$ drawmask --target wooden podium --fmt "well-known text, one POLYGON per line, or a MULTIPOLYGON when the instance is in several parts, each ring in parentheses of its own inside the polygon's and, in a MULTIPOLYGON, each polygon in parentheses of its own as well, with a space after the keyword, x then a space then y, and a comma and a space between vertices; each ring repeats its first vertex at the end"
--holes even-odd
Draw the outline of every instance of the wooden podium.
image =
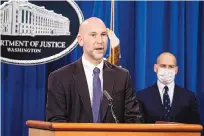
POLYGON ((179 124, 148 124, 120 124, 108 123, 104 124, 100 123, 53 123, 51 122, 37 121, 30 120, 26 122, 26 124, 29 128, 29 136, 201 136, 201 132, 203 128, 201 125, 179 124))

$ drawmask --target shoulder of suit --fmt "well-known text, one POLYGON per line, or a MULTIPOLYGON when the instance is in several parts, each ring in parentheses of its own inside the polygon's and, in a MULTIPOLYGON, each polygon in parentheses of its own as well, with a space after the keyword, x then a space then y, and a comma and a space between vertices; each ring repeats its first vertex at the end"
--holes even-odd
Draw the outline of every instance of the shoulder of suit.
POLYGON ((109 62, 105 60, 105 64, 110 68, 116 71, 121 72, 129 73, 130 72, 126 69, 120 66, 118 66, 109 62))
MULTIPOLYGON (((194 95, 194 93, 193 92, 182 87, 176 84, 175 83, 175 87, 176 91, 180 91, 181 93, 185 95, 185 94, 188 95, 194 95)), ((139 95, 144 94, 150 92, 153 88, 154 90, 156 86, 157 88, 157 84, 156 83, 154 84, 153 85, 143 89, 137 91, 138 96, 139 95)))
POLYGON ((183 95, 186 95, 195 96, 194 92, 193 92, 182 87, 176 84, 175 83, 175 87, 176 91, 180 91, 183 95))
POLYGON ((137 92, 143 92, 151 90, 156 87, 157 87, 156 83, 152 85, 142 89, 137 92))
POLYGON ((152 92, 150 91, 154 89, 157 87, 156 83, 150 86, 137 91, 136 92, 137 96, 141 96, 146 95, 152 92))
POLYGON ((54 75, 58 75, 58 76, 62 75, 62 76, 68 73, 70 73, 70 74, 76 69, 76 65, 77 61, 76 61, 72 63, 71 63, 60 68, 50 73, 50 74, 54 75))

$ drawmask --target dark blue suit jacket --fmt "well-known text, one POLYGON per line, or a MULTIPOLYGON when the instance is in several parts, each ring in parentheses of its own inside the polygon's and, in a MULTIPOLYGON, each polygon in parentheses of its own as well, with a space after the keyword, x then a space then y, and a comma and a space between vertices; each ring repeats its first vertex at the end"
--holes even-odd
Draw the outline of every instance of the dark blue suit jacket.
MULTIPOLYGON (((176 122, 194 124, 200 124, 200 116, 198 110, 198 108, 195 96, 193 92, 186 90, 182 88, 177 85, 175 85, 174 93, 173 98, 170 114, 169 122, 176 122)), ((158 87, 156 83, 152 86, 147 88, 140 91, 138 91, 136 96, 140 103, 143 108, 142 107, 144 114, 146 124, 147 123, 154 123, 157 121, 163 121, 164 117, 163 115, 164 109, 161 99, 158 87)))

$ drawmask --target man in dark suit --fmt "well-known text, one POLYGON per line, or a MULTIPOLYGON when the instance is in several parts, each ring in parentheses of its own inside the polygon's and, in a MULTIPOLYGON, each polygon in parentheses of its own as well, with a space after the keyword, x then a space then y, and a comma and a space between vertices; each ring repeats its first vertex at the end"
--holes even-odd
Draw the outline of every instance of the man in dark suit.
POLYGON ((105 24, 98 18, 93 17, 86 20, 80 25, 79 32, 77 40, 78 40, 79 45, 83 47, 83 55, 80 59, 75 62, 57 70, 53 72, 49 75, 48 82, 47 102, 46 111, 46 120, 56 122, 75 122, 88 123, 95 122, 93 123, 104 122, 104 123, 111 122, 116 122, 112 114, 108 99, 102 94, 105 89, 113 99, 113 110, 119 123, 140 123, 144 121, 142 113, 140 111, 139 105, 134 92, 131 86, 131 79, 128 70, 119 67, 111 64, 104 60, 103 58, 106 50, 108 38, 107 37, 107 30, 105 24))
POLYGON ((137 98, 142 106, 144 111, 144 114, 145 122, 149 123, 153 123, 157 121, 178 122, 182 123, 186 123, 199 124, 200 122, 200 117, 196 100, 194 93, 183 88, 182 88, 175 84, 174 79, 178 71, 178 67, 176 61, 176 57, 172 54, 168 52, 164 52, 159 56, 157 60, 157 64, 154 65, 154 71, 156 72, 157 76, 157 83, 156 83, 152 86, 145 89, 137 92, 137 98))

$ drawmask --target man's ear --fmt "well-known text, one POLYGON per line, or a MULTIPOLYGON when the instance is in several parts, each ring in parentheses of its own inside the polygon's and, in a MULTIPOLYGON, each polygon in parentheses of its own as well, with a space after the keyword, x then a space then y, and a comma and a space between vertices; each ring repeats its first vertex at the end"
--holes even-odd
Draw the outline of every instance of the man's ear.
POLYGON ((80 46, 83 46, 83 40, 81 35, 79 34, 78 33, 77 40, 80 46))
POLYGON ((178 72, 178 66, 176 66, 175 73, 176 75, 178 72))
POLYGON ((157 73, 158 68, 157 64, 154 64, 154 72, 157 73))

